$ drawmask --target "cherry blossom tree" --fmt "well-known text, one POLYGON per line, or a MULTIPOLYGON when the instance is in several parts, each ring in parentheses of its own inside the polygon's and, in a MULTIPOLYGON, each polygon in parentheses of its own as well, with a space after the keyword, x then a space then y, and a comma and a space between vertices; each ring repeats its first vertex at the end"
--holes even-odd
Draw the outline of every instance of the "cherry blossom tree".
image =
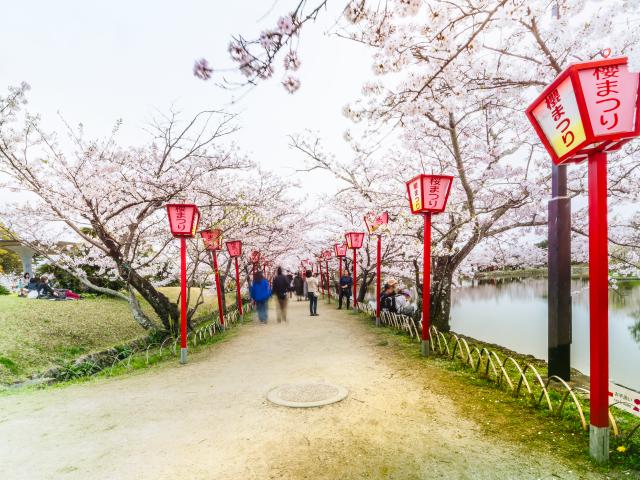
MULTIPOLYGON (((429 0, 399 0, 384 2, 349 1, 344 10, 344 19, 335 30, 335 34, 371 47, 373 73, 380 79, 364 83, 362 97, 343 110, 354 122, 354 129, 344 135, 354 148, 355 161, 337 162, 320 150, 316 138, 296 138, 292 144, 310 159, 310 168, 331 171, 347 190, 360 195, 378 208, 393 202, 398 210, 395 218, 405 226, 397 236, 414 239, 413 250, 403 249, 413 255, 415 278, 419 280, 419 253, 415 247, 422 236, 419 221, 406 216, 404 181, 415 173, 432 171, 455 174, 454 189, 447 212, 435 221, 432 310, 435 325, 447 329, 452 277, 479 244, 522 228, 546 226, 545 202, 549 188, 549 161, 522 113, 535 94, 571 62, 592 59, 614 45, 614 54, 630 54, 632 68, 638 68, 639 12, 627 1, 598 2, 578 0, 552 2, 516 0, 490 0, 485 2, 429 0)), ((638 156, 628 153, 612 170, 612 188, 634 181, 638 156)), ((584 170, 572 169, 571 195, 578 197, 584 193, 584 170)), ((502 243, 523 251, 523 241, 502 243)), ((635 193, 625 186, 626 199, 633 202, 635 193)), ((539 250, 532 249, 532 261, 539 261, 539 250)), ((497 258, 506 258, 504 250, 497 258)))
POLYGON ((38 117, 23 110, 27 85, 22 85, 0 99, 0 170, 9 178, 2 188, 29 193, 30 201, 8 207, 2 214, 7 229, 15 233, 21 242, 29 244, 44 252, 55 252, 59 263, 78 274, 88 286, 96 287, 72 264, 90 261, 105 273, 124 279, 129 289, 128 297, 138 322, 147 329, 154 325, 139 308, 134 291, 149 303, 161 321, 161 329, 174 332, 179 316, 178 307, 158 290, 151 279, 162 274, 162 265, 166 264, 166 247, 175 243, 167 232, 165 203, 182 200, 188 195, 210 208, 228 207, 238 202, 231 173, 251 166, 234 145, 224 140, 236 130, 233 114, 214 110, 202 111, 183 124, 175 112, 154 121, 148 129, 150 137, 146 146, 123 148, 117 144, 118 123, 109 138, 93 140, 85 139, 81 125, 76 128, 65 125, 65 138, 43 131, 38 117), (71 255, 58 245, 61 238, 81 244, 82 254, 71 255))

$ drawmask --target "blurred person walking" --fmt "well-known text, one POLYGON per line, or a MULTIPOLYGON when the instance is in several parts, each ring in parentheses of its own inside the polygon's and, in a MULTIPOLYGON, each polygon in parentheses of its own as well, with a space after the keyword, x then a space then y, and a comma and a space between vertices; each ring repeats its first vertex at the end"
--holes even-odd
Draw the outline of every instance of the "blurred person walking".
POLYGON ((276 275, 273 280, 273 292, 276 296, 277 304, 276 303, 277 318, 277 322, 281 323, 282 321, 287 322, 287 312, 288 294, 290 290, 290 281, 287 275, 284 275, 282 271, 282 267, 277 267, 276 275))
POLYGON ((271 295, 271 288, 268 281, 263 276, 262 272, 258 271, 254 275, 252 284, 250 290, 251 297, 256 303, 256 307, 260 324, 265 325, 268 320, 268 301, 271 295))

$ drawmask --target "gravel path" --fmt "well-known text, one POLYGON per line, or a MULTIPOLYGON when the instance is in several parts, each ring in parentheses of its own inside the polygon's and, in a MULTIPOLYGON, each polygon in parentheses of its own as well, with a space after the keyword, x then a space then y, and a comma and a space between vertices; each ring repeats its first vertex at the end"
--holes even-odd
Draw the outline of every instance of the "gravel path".
POLYGON ((415 479, 578 478, 551 458, 534 459, 524 448, 483 436, 474 422, 459 418, 450 399, 429 389, 425 382, 406 372, 396 372, 384 358, 390 351, 375 347, 375 337, 362 323, 320 302, 320 317, 308 317, 307 303, 290 302, 289 324, 276 324, 273 311, 268 326, 246 325, 237 336, 202 353, 191 355, 188 366, 172 364, 146 372, 85 384, 21 394, 0 398, 0 476, 3 480, 24 479, 189 479, 341 479, 372 478, 415 479), (314 382, 345 386, 350 393, 342 402, 318 408, 294 409, 274 405, 266 400, 266 392, 280 384, 314 382))

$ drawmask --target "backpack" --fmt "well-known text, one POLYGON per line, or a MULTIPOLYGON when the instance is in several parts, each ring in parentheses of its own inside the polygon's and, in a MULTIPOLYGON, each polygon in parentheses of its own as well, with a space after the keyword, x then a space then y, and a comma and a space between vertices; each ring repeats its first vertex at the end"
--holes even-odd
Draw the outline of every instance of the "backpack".
POLYGON ((383 295, 381 301, 381 308, 390 311, 388 312, 396 313, 397 311, 396 303, 395 299, 395 295, 387 296, 388 295, 383 295))

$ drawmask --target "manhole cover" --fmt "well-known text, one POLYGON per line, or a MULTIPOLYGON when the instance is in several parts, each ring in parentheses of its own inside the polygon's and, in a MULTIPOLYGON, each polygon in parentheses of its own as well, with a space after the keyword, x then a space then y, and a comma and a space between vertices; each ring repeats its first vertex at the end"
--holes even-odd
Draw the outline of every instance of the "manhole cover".
POLYGON ((326 384, 314 383, 303 383, 301 384, 285 384, 274 388, 267 393, 267 399, 271 402, 278 405, 296 408, 317 407, 339 402, 347 396, 348 392, 344 387, 326 384))

